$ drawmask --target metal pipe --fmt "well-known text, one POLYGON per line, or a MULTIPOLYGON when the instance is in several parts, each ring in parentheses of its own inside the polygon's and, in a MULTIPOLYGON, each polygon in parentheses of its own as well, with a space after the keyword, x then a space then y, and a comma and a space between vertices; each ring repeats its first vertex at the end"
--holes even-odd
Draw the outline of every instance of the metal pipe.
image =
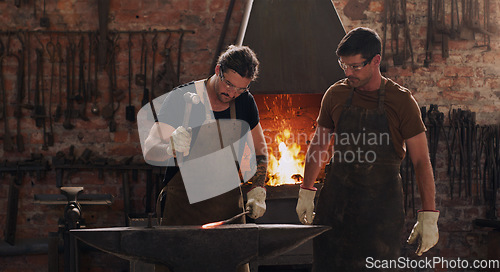
POLYGON ((49 238, 33 238, 31 239, 17 239, 15 245, 11 245, 5 242, 4 241, 0 242, 0 256, 12 256, 25 255, 48 254, 48 248, 49 238))
MULTIPOLYGON (((0 30, 0 34, 6 34, 10 35, 20 33, 30 33, 51 34, 79 34, 98 33, 98 31, 92 30, 25 30, 19 29, 21 30, 0 30)), ((164 29, 156 30, 158 29, 138 30, 118 30, 109 30, 108 33, 113 34, 139 34, 144 32, 173 33, 177 32, 182 33, 189 33, 194 34, 195 32, 194 30, 180 29, 164 29)))
POLYGON ((247 0, 247 4, 245 8, 245 10, 242 21, 240 27, 239 34, 237 38, 236 45, 243 45, 243 40, 245 36, 246 31, 249 19, 253 4, 253 0, 247 0))

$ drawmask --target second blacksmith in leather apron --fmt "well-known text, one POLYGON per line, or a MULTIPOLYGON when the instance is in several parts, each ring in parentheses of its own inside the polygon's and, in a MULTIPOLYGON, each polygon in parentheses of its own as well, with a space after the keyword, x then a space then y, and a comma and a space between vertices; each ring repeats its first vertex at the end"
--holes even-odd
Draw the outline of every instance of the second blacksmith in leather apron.
POLYGON ((378 109, 366 109, 352 105, 353 88, 345 104, 336 128, 335 137, 334 155, 327 169, 327 177, 319 196, 314 224, 329 225, 333 229, 314 239, 314 271, 362 271, 366 269, 366 258, 371 257, 380 260, 396 259, 399 255, 401 232, 404 221, 403 196, 400 174, 400 164, 401 160, 394 148, 384 108, 385 90, 385 79, 379 88, 378 109))

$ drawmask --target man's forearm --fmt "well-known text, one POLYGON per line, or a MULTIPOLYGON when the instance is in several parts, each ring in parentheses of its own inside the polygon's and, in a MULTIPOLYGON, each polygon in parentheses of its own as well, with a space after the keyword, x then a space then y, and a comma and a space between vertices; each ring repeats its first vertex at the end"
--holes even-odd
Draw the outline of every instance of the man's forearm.
POLYGON ((417 181, 418 189, 420 194, 422 205, 422 209, 427 210, 436 210, 435 199, 435 184, 433 174, 432 166, 430 162, 428 149, 427 144, 427 140, 425 132, 423 132, 411 138, 406 140, 407 147, 415 170, 415 174, 417 181))
POLYGON ((428 164, 415 165, 415 173, 417 181, 419 193, 421 198, 422 206, 422 210, 436 210, 435 197, 435 185, 432 171, 432 167, 429 162, 428 164))
POLYGON ((268 160, 266 155, 256 155, 257 167, 256 172, 252 178, 252 187, 260 186, 264 187, 265 185, 267 174, 267 170, 268 160))
POLYGON ((333 130, 324 128, 319 126, 316 130, 315 134, 308 148, 306 155, 304 175, 304 179, 302 187, 307 188, 312 188, 314 184, 323 165, 328 161, 329 157, 328 147, 330 146, 330 142, 333 130))
POLYGON ((302 186, 306 188, 312 188, 316 180, 323 165, 327 162, 329 158, 327 150, 324 146, 317 146, 311 145, 307 152, 306 157, 304 177, 303 185, 302 186))

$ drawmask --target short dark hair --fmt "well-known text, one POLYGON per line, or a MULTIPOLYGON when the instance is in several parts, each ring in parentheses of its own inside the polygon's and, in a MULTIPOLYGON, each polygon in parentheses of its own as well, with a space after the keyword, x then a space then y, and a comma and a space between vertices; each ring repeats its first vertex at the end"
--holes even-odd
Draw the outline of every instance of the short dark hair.
POLYGON ((337 48, 336 53, 338 57, 343 56, 353 56, 359 54, 364 58, 368 60, 381 53, 381 40, 378 34, 373 30, 369 28, 363 27, 358 27, 348 32, 340 42, 337 48))
POLYGON ((227 71, 227 69, 231 69, 238 73, 240 76, 254 80, 257 78, 259 71, 259 61, 254 51, 253 51, 247 46, 242 46, 230 45, 225 52, 220 55, 217 63, 223 71, 227 71))

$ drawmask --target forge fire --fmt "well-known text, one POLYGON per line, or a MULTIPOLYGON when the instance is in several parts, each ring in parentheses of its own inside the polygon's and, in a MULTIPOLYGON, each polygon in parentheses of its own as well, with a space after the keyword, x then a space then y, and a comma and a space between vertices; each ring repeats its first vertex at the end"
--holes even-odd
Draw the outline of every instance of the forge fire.
POLYGON ((305 152, 301 150, 301 146, 296 143, 290 143, 290 130, 287 129, 275 136, 275 140, 278 145, 278 150, 273 150, 270 148, 269 162, 268 167, 268 180, 267 185, 272 186, 277 186, 285 184, 294 184, 302 182, 304 171, 305 152))

